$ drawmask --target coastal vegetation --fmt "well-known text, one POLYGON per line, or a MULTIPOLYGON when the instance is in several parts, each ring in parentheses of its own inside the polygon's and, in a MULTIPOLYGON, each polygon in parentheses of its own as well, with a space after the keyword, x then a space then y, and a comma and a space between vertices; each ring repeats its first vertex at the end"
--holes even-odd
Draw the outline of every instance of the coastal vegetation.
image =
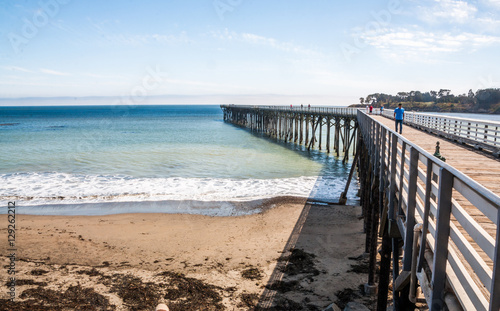
POLYGON ((500 88, 489 88, 487 89, 479 89, 474 93, 471 88, 467 94, 453 95, 449 89, 441 89, 438 91, 433 91, 423 92, 419 91, 399 92, 395 95, 380 93, 369 94, 367 97, 360 97, 360 104, 352 105, 350 107, 358 107, 368 105, 372 105, 375 107, 395 108, 401 102, 406 110, 433 112, 455 112, 478 113, 489 113, 500 114, 500 88))

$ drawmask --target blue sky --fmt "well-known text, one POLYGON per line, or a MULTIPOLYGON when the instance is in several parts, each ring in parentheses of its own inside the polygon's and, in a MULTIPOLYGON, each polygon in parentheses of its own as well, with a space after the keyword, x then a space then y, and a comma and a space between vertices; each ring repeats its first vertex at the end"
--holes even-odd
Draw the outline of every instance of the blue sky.
POLYGON ((272 94, 331 97, 333 104, 352 104, 361 96, 376 92, 393 93, 414 90, 426 91, 447 88, 456 94, 488 87, 500 87, 500 0, 459 1, 455 0, 430 0, 418 1, 402 0, 372 1, 302 0, 148 0, 142 1, 120 0, 95 1, 69 0, 14 1, 0 0, 0 98, 69 96, 178 95, 253 95, 272 94))

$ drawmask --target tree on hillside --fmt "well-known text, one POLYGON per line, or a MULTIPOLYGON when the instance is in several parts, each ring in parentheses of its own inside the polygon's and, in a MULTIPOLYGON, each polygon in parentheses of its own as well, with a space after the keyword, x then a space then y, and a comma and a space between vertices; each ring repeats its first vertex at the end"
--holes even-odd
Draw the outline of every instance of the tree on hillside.
POLYGON ((437 96, 439 100, 437 101, 440 102, 445 102, 449 101, 449 97, 451 93, 451 90, 447 89, 440 89, 437 96))
POLYGON ((403 100, 406 100, 407 96, 408 98, 408 93, 406 92, 399 92, 398 91, 397 96, 403 100))
POLYGON ((429 92, 422 93, 422 102, 433 102, 435 101, 435 97, 433 97, 431 93, 433 91, 429 92))
POLYGON ((358 99, 360 100, 360 104, 363 105, 364 103, 364 99, 365 98, 361 97, 358 99))
POLYGON ((444 89, 440 89, 438 93, 438 97, 440 98, 445 97, 450 95, 451 91, 452 90, 444 89))
POLYGON ((402 102, 408 103, 406 107, 413 110, 430 111, 469 112, 487 112, 500 114, 500 88, 491 88, 489 89, 479 90, 475 93, 471 90, 466 93, 458 95, 453 95, 449 89, 441 89, 438 91, 431 91, 423 93, 419 91, 399 92, 395 95, 380 93, 369 94, 364 100, 360 98, 360 103, 370 104, 377 106, 384 105, 388 108, 395 104, 402 102))
POLYGON ((484 111, 488 111, 494 106, 500 104, 500 89, 489 88, 491 89, 478 90, 476 93, 476 109, 481 112, 484 111))

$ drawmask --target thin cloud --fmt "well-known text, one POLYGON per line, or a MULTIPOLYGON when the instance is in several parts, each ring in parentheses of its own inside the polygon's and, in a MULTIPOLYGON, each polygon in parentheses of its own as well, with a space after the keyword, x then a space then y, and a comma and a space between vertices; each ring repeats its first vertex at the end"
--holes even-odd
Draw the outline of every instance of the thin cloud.
POLYGON ((112 75, 89 73, 83 73, 82 75, 94 78, 103 79, 118 79, 122 80, 131 76, 129 75, 123 75, 125 74, 117 75, 112 75))
POLYGON ((483 0, 483 2, 490 6, 500 9, 500 0, 483 0))
POLYGON ((446 53, 457 53, 464 50, 469 51, 500 43, 500 37, 496 36, 470 33, 466 32, 455 34, 448 32, 432 32, 416 29, 398 28, 400 29, 385 29, 375 32, 366 33, 362 35, 362 39, 368 44, 379 50, 386 52, 385 55, 396 56, 400 58, 411 59, 425 57, 433 54, 446 53))
POLYGON ((104 35, 105 42, 108 43, 120 45, 140 46, 153 44, 168 45, 182 43, 188 43, 193 42, 189 38, 185 32, 181 32, 181 33, 177 35, 167 34, 144 34, 138 35, 116 34, 110 34, 104 35))
POLYGON ((483 17, 485 18, 479 18, 478 17, 477 22, 481 29, 487 30, 493 32, 498 32, 500 29, 500 20, 499 20, 495 18, 487 17, 483 17))
POLYGON ((210 33, 212 37, 217 39, 230 41, 233 40, 245 43, 247 44, 267 46, 277 50, 283 51, 289 53, 293 53, 314 56, 312 55, 318 56, 322 54, 317 51, 303 47, 294 43, 288 42, 284 42, 277 40, 273 38, 266 37, 255 34, 249 33, 239 33, 225 29, 224 31, 214 32, 210 33))
POLYGON ((71 74, 62 72, 49 69, 41 68, 40 67, 40 72, 47 74, 61 76, 68 76, 71 74))
POLYGON ((420 16, 422 20, 431 23, 451 23, 464 24, 469 22, 475 18, 475 16, 478 11, 477 7, 471 4, 464 1, 454 0, 435 0, 435 5, 428 7, 420 7, 421 12, 417 15, 420 16))
POLYGON ((2 68, 13 71, 16 71, 28 73, 33 73, 33 71, 26 69, 22 67, 14 66, 3 66, 2 68))
POLYGON ((176 34, 164 34, 160 33, 142 34, 125 34, 115 30, 120 24, 120 20, 106 20, 99 23, 93 21, 92 19, 88 18, 88 22, 93 30, 98 33, 98 37, 104 40, 107 44, 127 45, 138 46, 156 44, 167 45, 181 43, 191 43, 192 41, 184 30, 176 34))

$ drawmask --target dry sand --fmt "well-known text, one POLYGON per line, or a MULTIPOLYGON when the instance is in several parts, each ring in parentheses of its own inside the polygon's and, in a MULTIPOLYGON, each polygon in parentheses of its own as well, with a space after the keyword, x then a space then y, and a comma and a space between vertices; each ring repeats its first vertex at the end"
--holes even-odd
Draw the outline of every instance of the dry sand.
POLYGON ((367 274, 350 271, 353 265, 358 272, 366 269, 366 261, 360 258, 364 250, 360 207, 307 205, 304 199, 282 198, 268 203, 272 208, 256 215, 233 217, 217 217, 177 214, 128 214, 104 216, 38 216, 16 215, 16 303, 8 303, 8 276, 7 215, 2 216, 0 253, 3 267, 1 272, 0 310, 153 310, 159 298, 163 297, 172 310, 299 310, 303 308, 318 311, 335 301, 342 306, 346 300, 370 301, 360 295, 359 286, 367 281, 367 274), (258 301, 260 308, 254 308, 258 301))

